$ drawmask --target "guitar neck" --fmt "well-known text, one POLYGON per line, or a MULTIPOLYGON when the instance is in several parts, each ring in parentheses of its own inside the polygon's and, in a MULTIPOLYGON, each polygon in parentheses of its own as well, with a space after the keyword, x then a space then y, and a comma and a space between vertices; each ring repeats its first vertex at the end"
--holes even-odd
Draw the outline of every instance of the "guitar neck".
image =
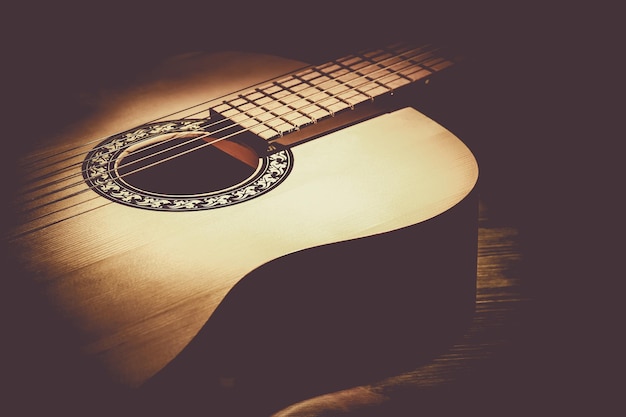
POLYGON ((430 76, 453 65, 454 60, 445 56, 439 48, 428 46, 415 48, 400 44, 351 55, 316 66, 311 66, 227 97, 212 106, 212 110, 268 142, 283 145, 291 145, 312 137, 316 132, 323 133, 329 130, 329 123, 302 131, 303 127, 310 127, 328 119, 337 119, 334 124, 343 125, 372 116, 377 110, 365 105, 385 96, 391 96, 408 85, 428 81, 430 76))

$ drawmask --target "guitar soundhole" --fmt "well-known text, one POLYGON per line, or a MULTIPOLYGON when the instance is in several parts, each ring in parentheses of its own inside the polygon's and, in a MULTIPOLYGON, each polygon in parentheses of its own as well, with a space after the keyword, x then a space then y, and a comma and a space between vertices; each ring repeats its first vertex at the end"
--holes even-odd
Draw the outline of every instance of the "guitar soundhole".
POLYGON ((112 201, 129 206, 156 211, 193 211, 213 209, 240 203, 262 195, 280 184, 291 171, 293 156, 289 149, 279 150, 271 154, 259 156, 252 148, 237 142, 226 140, 215 140, 205 128, 207 120, 189 120, 185 119, 145 125, 138 128, 109 137, 92 149, 86 156, 82 166, 83 178, 90 189, 112 201))
POLYGON ((198 134, 186 134, 171 138, 163 135, 156 143, 150 143, 140 147, 131 147, 118 160, 116 171, 119 178, 130 187, 143 192, 158 195, 187 197, 222 191, 242 183, 254 174, 260 165, 259 159, 252 149, 232 143, 242 155, 227 153, 223 148, 223 144, 219 144, 220 149, 206 141, 198 134), (254 161, 247 164, 246 160, 254 161))

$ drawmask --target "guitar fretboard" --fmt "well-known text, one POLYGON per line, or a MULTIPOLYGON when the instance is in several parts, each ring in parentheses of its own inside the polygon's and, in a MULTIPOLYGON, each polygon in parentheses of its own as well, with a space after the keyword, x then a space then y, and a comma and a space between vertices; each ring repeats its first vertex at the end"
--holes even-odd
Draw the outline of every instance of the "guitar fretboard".
POLYGON ((389 94, 400 88, 453 65, 453 61, 439 55, 439 50, 429 46, 414 48, 401 45, 391 47, 349 56, 317 66, 307 68, 298 72, 259 86, 255 87, 223 100, 213 110, 266 140, 271 140, 297 130, 305 126, 335 115, 339 112, 350 109, 361 103, 374 100, 378 96, 389 94))

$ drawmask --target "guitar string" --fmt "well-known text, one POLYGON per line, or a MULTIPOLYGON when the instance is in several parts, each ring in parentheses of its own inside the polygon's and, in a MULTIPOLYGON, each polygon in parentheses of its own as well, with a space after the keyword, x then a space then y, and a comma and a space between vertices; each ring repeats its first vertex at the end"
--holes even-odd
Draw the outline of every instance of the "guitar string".
MULTIPOLYGON (((113 136, 117 136, 125 133, 130 134, 130 131, 126 131, 110 135, 106 138, 94 140, 82 145, 77 146, 71 149, 76 150, 89 147, 89 152, 100 150, 106 148, 108 144, 104 144, 93 147, 93 143, 99 143, 113 136)), ((42 170, 59 164, 63 162, 82 157, 85 153, 84 151, 80 151, 80 153, 74 154, 52 162, 47 165, 43 165, 32 168, 36 171, 42 170)), ((189 114, 183 118, 173 119, 174 120, 203 120, 201 119, 192 119, 192 117, 210 111, 212 107, 208 107, 189 114)), ((132 129, 135 131, 142 127, 157 123, 160 120, 168 116, 166 116, 147 122, 132 129)), ((71 168, 77 165, 81 165, 83 161, 79 162, 71 163, 58 169, 56 172, 60 172, 71 168)), ((65 151, 49 156, 43 159, 49 159, 67 152, 69 151, 65 151)), ((49 174, 43 174, 39 177, 32 179, 33 182, 38 179, 42 179, 49 175, 49 174)), ((172 114, 184 113, 188 109, 176 112, 172 114)), ((164 132, 166 135, 168 132, 164 132)))
MULTIPOLYGON (((192 109, 213 103, 215 103, 222 99, 248 90, 250 87, 248 86, 236 91, 225 94, 223 96, 215 98, 199 103, 193 105, 171 113, 163 115, 142 124, 145 125, 156 123, 163 120, 167 120, 179 114, 184 113, 192 109)), ((94 143, 99 143, 112 136, 118 135, 125 132, 118 132, 111 135, 87 141, 81 144, 50 155, 45 155, 38 159, 28 161, 23 165, 26 167, 33 165, 46 160, 52 158, 87 147, 92 148, 94 143)), ((293 71, 287 72, 266 81, 264 82, 271 82, 293 74, 294 72, 303 71, 314 66, 315 65, 307 65, 293 71)), ((80 157, 83 153, 75 154, 62 160, 56 161, 49 165, 43 167, 54 165, 65 160, 72 159, 76 157, 80 157)), ((199 114, 210 109, 210 106, 202 110, 196 112, 191 114, 199 114)), ((93 148, 94 149, 102 148, 101 146, 93 148)))
MULTIPOLYGON (((211 108, 210 104, 215 103, 226 97, 242 93, 250 89, 250 87, 244 87, 239 90, 225 94, 223 96, 208 100, 159 117, 142 124, 146 125, 166 119, 170 119, 178 114, 184 113, 194 108, 206 105, 210 105, 207 108, 197 112, 195 114, 201 113, 211 108)), ((119 134, 124 132, 118 132, 109 136, 91 140, 77 146, 49 155, 42 156, 41 158, 26 162, 25 166, 39 163, 45 160, 89 146, 91 147, 95 143, 101 142, 112 136, 119 134)), ((277 80, 312 69, 322 67, 329 62, 315 66, 315 64, 310 65, 306 65, 298 69, 292 70, 265 81, 262 83, 271 83, 277 80)), ((388 46, 388 48, 400 47, 405 45, 402 42, 388 46)), ((354 55, 363 55, 374 50, 364 50, 354 55)), ((65 159, 70 159, 83 155, 78 153, 65 159)), ((432 45, 427 44, 418 48, 426 49, 432 45)), ((53 165, 57 163, 62 161, 56 161, 53 165)))
MULTIPOLYGON (((19 238, 21 236, 35 232, 64 221, 94 210, 114 203, 115 202, 109 201, 94 207, 88 208, 78 213, 70 214, 69 216, 58 219, 54 219, 50 222, 25 231, 21 232, 10 237, 11 240, 19 238)), ((94 196, 86 200, 79 201, 79 202, 69 206, 63 207, 39 216, 26 222, 26 224, 33 223, 37 220, 62 212, 70 208, 73 208, 78 206, 100 198, 100 196, 94 196)), ((56 201, 57 202, 71 198, 90 190, 92 188, 88 188, 80 191, 56 201)), ((51 204, 50 202, 40 206, 41 207, 51 204)))
MULTIPOLYGON (((224 137, 210 141, 211 142, 205 141, 200 145, 171 156, 159 160, 150 164, 141 167, 120 175, 116 175, 116 178, 121 178, 144 170, 184 155, 213 144, 222 140, 225 140, 249 130, 250 129, 243 128, 238 131, 224 137)), ((37 198, 42 198, 83 184, 83 181, 79 181, 41 195, 37 198)), ((179 144, 169 148, 134 161, 132 162, 137 162, 161 153, 166 152, 183 144, 179 144)), ((47 205, 61 201, 66 198, 72 197, 76 195, 76 193, 38 206, 31 209, 37 209, 47 205)), ((105 175, 112 174, 116 169, 98 173, 90 177, 92 179, 105 175)), ((209 137, 212 133, 206 133, 208 134, 201 135, 200 138, 209 137)), ((116 168, 118 169, 123 166, 133 165, 129 163, 116 168)), ((187 142, 188 143, 197 140, 198 137, 187 142)), ((88 190, 84 190, 80 192, 87 191, 88 190)))
MULTIPOLYGON (((49 227, 63 222, 98 209, 115 203, 112 201, 108 200, 95 207, 88 208, 80 212, 68 215, 67 217, 63 217, 59 219, 55 219, 48 223, 26 230, 14 234, 8 237, 9 240, 15 240, 32 233, 45 229, 49 227)), ((39 217, 30 220, 25 224, 31 223, 49 216, 55 214, 62 212, 68 209, 68 206, 54 211, 49 214, 39 216, 39 217)), ((100 198, 100 196, 94 196, 90 198, 76 203, 72 207, 76 207, 78 206, 100 198)))
MULTIPOLYGON (((288 112, 279 114, 275 117, 265 121, 256 125, 250 126, 251 129, 260 126, 264 126, 270 121, 280 119, 289 114, 299 112, 303 115, 302 108, 318 105, 323 108, 321 103, 325 100, 321 100, 314 103, 310 103, 300 108, 295 108, 286 103, 285 107, 289 107, 294 109, 288 112)), ((61 182, 80 175, 82 172, 57 179, 49 183, 41 184, 39 186, 25 190, 24 194, 30 192, 61 182)), ((161 152, 153 153, 149 156, 135 160, 127 164, 123 164, 120 168, 130 165, 163 152, 167 152, 174 148, 190 143, 199 138, 194 138, 167 149, 162 150, 161 152)), ((214 135, 232 127, 229 119, 225 119, 211 124, 205 125, 202 127, 212 127, 224 122, 228 123, 227 126, 216 131, 209 132, 214 135)), ((128 153, 131 155, 143 152, 147 152, 152 147, 161 145, 167 141, 176 139, 176 135, 173 135, 172 138, 164 141, 160 141, 155 144, 146 146, 137 151, 128 153)), ((359 94, 358 89, 363 89, 363 85, 370 85, 376 82, 393 75, 394 74, 385 74, 384 76, 374 80, 370 83, 366 82, 356 86, 351 90, 357 95, 359 94)), ((51 173, 31 179, 31 182, 34 182, 45 179, 47 177, 54 176, 70 168, 64 167, 51 173)), ((323 85, 327 82, 334 82, 335 80, 331 79, 313 86, 310 82, 312 79, 308 79, 309 83, 304 83, 300 82, 298 85, 306 84, 308 88, 318 87, 323 85)), ((320 72, 320 68, 324 68, 321 66, 315 69, 318 74, 314 79, 326 76, 320 72)), ((347 88, 341 91, 334 95, 344 95, 351 89, 347 88)), ((394 66, 390 66, 385 68, 379 69, 384 71, 386 69, 393 71, 400 72, 392 67, 394 66)), ((295 128, 299 127, 291 121, 288 123, 295 128)), ((300 100, 308 98, 300 94, 300 95, 299 94, 300 100)), ((253 117, 248 117, 248 119, 241 120, 240 122, 253 119, 253 117)), ((69 167, 81 164, 83 162, 73 164, 69 167)), ((412 67, 410 66, 400 69, 405 70, 412 67)), ((301 72, 293 77, 297 77, 303 73, 301 72)), ((335 96, 330 97, 325 97, 325 99, 331 99, 335 96)), ((364 68, 370 67, 376 64, 371 64, 364 68)), ((286 101, 287 96, 280 99, 286 101)), ((316 90, 312 95, 319 94, 316 90)), ((199 112, 204 112, 207 110, 203 109, 199 112)), ((304 117, 311 118, 309 114, 304 117)), ((374 72, 370 72, 368 75, 374 74, 374 72)), ((357 78, 349 80, 353 82, 357 78)), ((290 96, 296 96, 296 94, 291 94, 290 96)), ((424 56, 424 51, 420 55, 424 56)), ((399 64, 404 64, 404 62, 400 62, 399 64)), ((411 58, 415 58, 415 56, 411 56, 411 58)), ((130 144, 127 146, 131 146, 134 144, 130 144)), ((432 54, 432 51, 427 52, 432 54)), ((326 92, 325 92, 325 94, 331 94, 326 92)))
MULTIPOLYGON (((228 139, 229 138, 244 131, 249 130, 250 129, 241 129, 233 134, 227 136, 229 137, 220 138, 220 140, 228 139)), ((58 190, 64 190, 70 188, 76 184, 70 184, 58 190)), ((366 83, 363 83, 353 88, 354 91, 362 87, 366 83)), ((180 154, 182 155, 197 149, 201 147, 201 146, 180 154)), ((146 158, 146 157, 133 161, 133 163, 136 163, 146 158)), ((345 89, 339 93, 342 94, 351 89, 345 89)), ((163 150, 162 152, 168 151, 178 146, 163 150)), ((158 163, 154 163, 150 165, 143 168, 145 168, 156 165, 158 163)), ((95 176, 96 177, 106 174, 104 173, 100 173, 95 176)), ((132 172, 127 173, 130 174, 138 171, 142 169, 139 169, 132 172)), ((210 134, 206 134, 199 137, 205 137, 210 134)), ((160 162, 162 162, 173 158, 168 158, 160 162)), ((130 163, 123 165, 123 166, 132 165, 130 163)), ((320 105, 320 100, 316 103, 320 105)), ((209 143, 211 144, 217 141, 213 141, 209 143)), ((155 155, 154 152, 150 157, 155 155)), ((216 132, 211 132, 212 135, 216 132)), ((109 171, 105 173, 112 173, 109 171)), ((383 78, 385 77, 381 77, 381 79, 383 78)), ((249 127, 251 128, 255 126, 249 127)), ((187 143, 189 142, 191 141, 187 141, 187 143)), ((198 139, 193 139, 196 140, 198 139)))
MULTIPOLYGON (((116 178, 122 178, 128 175, 134 174, 143 170, 147 169, 176 158, 213 144, 222 140, 225 140, 249 130, 250 129, 243 128, 224 137, 210 141, 203 141, 200 145, 195 147, 159 160, 126 173, 120 175, 116 175, 116 178)), ((81 180, 64 186, 43 194, 38 195, 36 199, 29 200, 33 201, 76 187, 85 183, 81 180)), ((93 186, 76 193, 40 205, 27 210, 30 211, 44 207, 48 205, 53 204, 87 191, 93 188, 93 186)), ((169 148, 134 161, 132 162, 138 162, 158 154, 169 151, 186 143, 195 142, 198 138, 178 144, 169 148)), ((117 170, 114 169, 95 174, 90 177, 92 179, 105 175, 111 174, 117 170)), ((211 132, 200 136, 202 138, 211 136, 215 132, 211 132)), ((129 163, 116 168, 118 170, 123 166, 125 167, 133 164, 129 163)), ((81 175, 77 173, 75 176, 81 175)))
MULTIPOLYGON (((170 157, 164 160, 145 166, 138 170, 136 170, 126 174, 127 175, 136 172, 140 170, 146 169, 157 164, 176 157, 193 151, 198 148, 193 148, 183 153, 176 155, 170 157)), ((241 133, 250 129, 249 127, 233 133, 225 137, 216 140, 211 142, 206 142, 200 147, 208 146, 218 141, 227 139, 233 136, 241 133)), ((51 204, 67 199, 71 198, 92 188, 89 188, 70 195, 62 198, 53 202, 49 202, 32 209, 37 209, 47 205, 51 204)), ((362 83, 357 86, 350 89, 344 90, 337 94, 342 94, 350 90, 356 90, 360 87, 368 83, 362 83)), ((38 218, 53 214, 64 210, 68 208, 63 208, 44 215, 38 218)), ((394 75, 387 73, 386 75, 374 81, 377 81, 382 79, 394 75)), ((309 105, 301 107, 303 108, 311 106, 316 104, 311 102, 309 105)), ((327 97, 322 101, 333 98, 331 94, 331 96, 327 97)), ((378 71, 383 71, 390 68, 382 68, 378 71)), ((368 78, 365 74, 364 76, 358 78, 368 78)), ((35 218, 30 221, 36 220, 35 218)), ((82 185, 82 182, 78 183, 82 185)), ((372 73, 366 74, 371 75, 372 73)), ((375 63, 375 65, 380 63, 375 63)), ((97 196, 93 198, 98 198, 97 196)))
MULTIPOLYGON (((121 177, 135 173, 167 161, 189 153, 204 147, 209 146, 219 141, 224 140, 249 130, 251 128, 244 128, 227 136, 203 144, 199 146, 158 161, 135 170, 118 176, 121 177)), ((90 187, 52 201, 47 202, 24 211, 25 212, 33 211, 52 204, 74 197, 92 189, 94 187, 90 187)), ((62 188, 63 189, 56 190, 46 194, 46 196, 53 194, 62 190, 73 188, 75 186, 83 184, 83 181, 81 181, 62 188)), ((366 83, 364 83, 352 89, 357 89, 366 83)), ((95 176, 96 177, 103 175, 105 173, 102 173, 95 176)), ((203 135, 201 136, 204 137, 209 136, 209 134, 203 135)), ((326 99, 333 98, 331 97, 327 97, 326 99)), ((392 74, 388 74, 385 76, 389 76, 392 74)), ((314 103, 309 104, 314 106, 314 103)), ((302 107, 308 107, 307 105, 302 107)), ((346 91, 345 89, 342 93, 346 91)))
MULTIPOLYGON (((300 100, 305 99, 314 95, 322 93, 328 96, 316 102, 312 102, 299 108, 292 108, 292 110, 246 128, 232 134, 227 137, 219 138, 219 140, 223 140, 257 127, 266 125, 269 121, 281 119, 286 115, 293 113, 301 113, 304 108, 315 106, 323 107, 320 103, 335 98, 339 95, 343 95, 350 91, 355 92, 355 95, 364 94, 359 90, 365 86, 375 84, 388 77, 396 75, 396 73, 388 73, 377 79, 367 81, 352 88, 347 88, 335 94, 322 91, 317 91, 308 96, 303 96, 292 93, 289 97, 298 96, 300 100)), ((188 144, 211 135, 222 132, 233 127, 229 119, 223 119, 219 121, 205 126, 203 128, 211 127, 224 122, 228 123, 227 126, 216 131, 208 132, 192 139, 181 142, 175 145, 157 152, 154 152, 144 157, 136 159, 125 164, 120 165, 117 169, 123 168, 137 163, 165 152, 169 152, 175 148, 181 147, 188 144)), ((33 192, 46 187, 63 182, 69 179, 82 175, 86 170, 80 170, 82 171, 29 189, 23 193, 33 192)), ((146 152, 151 148, 176 139, 176 134, 172 138, 150 145, 143 147, 137 151, 131 152, 125 157, 143 152, 146 152)), ((393 71, 394 65, 380 69, 363 76, 350 80, 352 83, 355 79, 366 78, 376 72, 388 70, 393 71)), ((42 197, 58 191, 62 191, 82 183, 82 180, 80 182, 69 184, 59 189, 43 195, 42 197)), ((318 87, 328 82, 337 82, 334 78, 316 85, 313 85, 301 82, 297 85, 304 84, 309 88, 318 87)), ((53 176, 60 172, 70 168, 65 167, 47 175, 48 176, 53 176)), ((95 178, 102 175, 112 173, 112 171, 106 171, 108 172, 96 174, 95 178)), ((367 66, 360 69, 371 67, 383 62, 384 60, 367 66)), ((250 120, 255 120, 254 116, 240 121, 239 123, 250 120)), ((419 66, 421 62, 417 65, 404 67, 402 70, 419 66)), ((326 76, 320 73, 313 79, 326 76)), ((289 122, 295 129, 300 127, 289 122)), ((83 162, 72 164, 74 166, 84 163, 83 162)), ((403 61, 396 64, 406 64, 403 61)), ((193 149, 193 150, 203 147, 203 145, 193 149)), ((102 164, 95 167, 101 167, 106 164, 102 164)), ((319 66, 314 69, 318 69, 324 66, 319 66)), ((208 144, 212 144, 218 141, 213 141, 208 144)), ((207 112, 204 109, 199 112, 207 112)), ((138 171, 134 171, 127 174, 131 174, 138 171)), ((131 146, 136 144, 130 144, 126 147, 131 146)), ((297 76, 303 72, 301 72, 294 76, 297 76)), ((307 114, 306 118, 311 118, 307 114)), ((434 51, 428 51, 429 54, 434 51)), ((425 54, 422 51, 420 55, 425 54)), ((283 96, 281 100, 286 99, 283 96)), ((43 179, 42 176, 37 179, 43 179)), ((396 56, 389 59, 397 58, 396 56)), ((323 65, 330 65, 331 63, 323 65)), ((344 87, 346 84, 342 84, 344 87)))
MULTIPOLYGON (((410 60, 421 55, 435 53, 438 49, 424 50, 430 46, 428 45, 399 53, 395 51, 398 55, 391 58, 390 59, 396 58, 402 54, 402 56, 411 54, 415 54, 408 57, 410 60)), ((75 166, 80 165, 85 161, 81 161, 63 167, 55 171, 31 179, 31 183, 39 181, 51 176, 57 175, 60 172, 70 169, 75 166)), ((308 71, 315 71, 335 63, 335 61, 333 61, 314 67, 310 67, 293 72, 289 74, 293 77, 297 77, 301 74, 304 74, 308 71)), ((214 107, 224 103, 223 101, 217 105, 219 99, 205 102, 206 104, 210 103, 214 105, 200 110, 185 117, 187 118, 209 111, 214 107)), ((52 166, 67 160, 76 158, 84 155, 82 154, 76 154, 66 158, 45 166, 46 167, 52 166)), ((144 152, 165 142, 166 141, 161 141, 155 144, 144 147, 139 150, 144 152)), ((25 190, 25 192, 35 191, 50 184, 46 184, 32 189, 25 190)), ((223 119, 213 124, 215 125, 221 123, 227 123, 231 121, 227 119, 223 119)), ((319 84, 311 87, 319 87, 327 82, 331 82, 336 80, 331 79, 319 84)), ((201 104, 172 114, 182 113, 194 107, 199 107, 201 104)), ((283 114, 265 121, 264 123, 279 118, 285 114, 283 114)), ((92 149, 92 151, 104 148, 107 145, 103 145, 92 149)), ((325 76, 325 75, 318 71, 319 75, 313 79, 325 76)), ((381 62, 366 66, 365 69, 380 63, 381 62)), ((241 92, 250 91, 250 88, 240 90, 241 92)), ((170 116, 164 116, 155 120, 161 120, 170 116)), ((202 128, 212 127, 214 125, 206 125, 202 128)), ((247 119, 242 121, 242 122, 253 119, 251 116, 247 119)), ((81 146, 74 149, 77 149, 86 146, 85 144, 81 146)), ((67 178, 61 178, 59 181, 65 180, 67 178)), ((231 127, 229 126, 223 128, 224 130, 231 127)), ((275 79, 281 79, 284 77, 278 77, 275 79)), ((305 84, 303 81, 298 84, 305 84)), ((232 97, 235 94, 228 94, 232 97)), ((271 83, 271 81, 267 82, 263 84, 271 83)), ((153 123, 151 121, 145 124, 153 123)), ((303 97, 301 98, 305 99, 308 97, 303 97)), ((299 109, 295 109, 296 113, 299 109)), ((127 146, 131 146, 134 144, 130 144, 127 146)), ((344 92, 340 92, 341 95, 344 92)), ((93 141, 89 142, 93 144, 93 141)), ((311 81, 311 79, 306 81, 311 81)), ((289 112, 288 114, 294 112, 289 112)), ((294 96, 295 94, 290 95, 294 96)), ((127 156, 133 155, 131 154, 127 156)))

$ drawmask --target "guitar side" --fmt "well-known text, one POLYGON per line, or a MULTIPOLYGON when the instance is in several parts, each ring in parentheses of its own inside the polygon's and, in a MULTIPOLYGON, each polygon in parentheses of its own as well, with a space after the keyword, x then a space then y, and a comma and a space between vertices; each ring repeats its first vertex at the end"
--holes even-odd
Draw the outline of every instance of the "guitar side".
MULTIPOLYGON (((215 210, 179 213, 147 211, 110 202, 99 196, 75 210, 78 215, 15 238, 15 250, 25 271, 46 290, 53 310, 70 321, 79 335, 83 354, 97 359, 113 379, 133 388, 147 382, 190 343, 239 281, 272 262, 312 248, 396 233, 409 228, 418 232, 420 226, 430 227, 429 239, 438 235, 448 240, 461 219, 465 225, 462 250, 475 257, 472 235, 478 167, 470 151, 450 132, 410 107, 357 124, 292 148, 295 162, 291 173, 278 188, 253 200, 215 210)), ((230 92, 252 83, 248 75, 225 78, 234 69, 262 67, 261 80, 298 67, 301 63, 262 56, 231 55, 206 61, 210 66, 219 63, 207 79, 226 80, 220 88, 230 92)), ((119 100, 106 112, 78 126, 88 128, 90 137, 110 134, 109 122, 117 120, 122 128, 146 121, 164 109, 151 108, 130 118, 119 106, 133 101, 119 100), (115 116, 103 124, 107 114, 115 116)), ((168 95, 167 105, 173 108, 195 100, 207 92, 193 91, 194 77, 179 89, 180 99, 168 95)), ((73 146, 65 137, 50 143, 50 152, 73 146)), ((153 92, 163 96, 163 89, 153 92)))

